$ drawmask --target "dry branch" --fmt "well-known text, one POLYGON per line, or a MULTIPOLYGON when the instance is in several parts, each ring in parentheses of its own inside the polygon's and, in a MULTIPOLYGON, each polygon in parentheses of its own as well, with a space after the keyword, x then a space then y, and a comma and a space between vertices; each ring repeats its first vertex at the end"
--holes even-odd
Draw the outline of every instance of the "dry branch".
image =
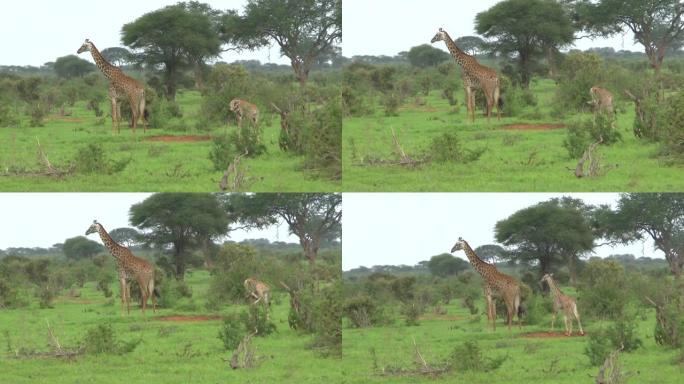
POLYGON ((250 368, 255 366, 256 361, 255 356, 255 351, 251 344, 251 339, 256 333, 256 331, 245 336, 236 349, 233 354, 231 358, 229 363, 232 369, 246 368, 250 368))
POLYGON ((574 173, 577 178, 588 177, 595 177, 601 175, 602 171, 602 168, 600 164, 601 156, 595 153, 598 146, 603 142, 603 138, 601 136, 598 141, 590 145, 585 151, 582 156, 577 165, 574 173), (588 161, 588 169, 585 173, 584 167, 588 161))
POLYGON ((237 156, 234 159, 229 165, 227 169, 224 173, 219 185, 222 191, 228 190, 233 191, 237 191, 244 183, 245 179, 245 171, 240 166, 241 160, 244 156, 248 155, 248 151, 245 149, 245 153, 237 156))

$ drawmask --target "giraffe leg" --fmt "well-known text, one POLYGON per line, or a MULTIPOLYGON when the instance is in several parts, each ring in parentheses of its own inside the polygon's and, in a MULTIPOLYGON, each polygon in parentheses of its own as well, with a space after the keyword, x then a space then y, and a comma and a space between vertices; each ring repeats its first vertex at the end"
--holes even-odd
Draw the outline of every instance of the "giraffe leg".
POLYGON ((112 133, 115 134, 118 130, 118 106, 115 97, 111 97, 110 100, 111 105, 112 125, 112 133))
POLYGON ((153 306, 153 312, 156 313, 156 297, 154 293, 154 277, 151 277, 148 283, 148 297, 152 296, 151 297, 153 306))
POLYGON ((578 313, 576 305, 576 303, 573 308, 574 315, 577 320, 580 331, 580 335, 584 335, 585 334, 582 327, 579 314, 578 313))
POLYGON ((471 117, 471 122, 474 122, 475 118, 475 95, 472 88, 471 87, 467 87, 466 91, 467 101, 467 111, 468 113, 471 117))
POLYGON ((566 314, 562 315, 564 316, 565 330, 566 330, 565 335, 568 336, 570 335, 568 331, 569 330, 568 323, 568 319, 566 314))
POLYGON ((500 120, 501 116, 500 103, 500 88, 498 84, 497 84, 494 90, 494 102, 496 106, 497 112, 497 120, 500 120))
POLYGON ((130 314, 130 300, 131 296, 130 291, 130 283, 126 282, 126 298, 127 314, 130 314))
POLYGON ((145 118, 145 107, 146 103, 144 94, 144 90, 143 89, 140 96, 140 100, 138 105, 139 109, 139 118, 141 118, 143 123, 144 129, 144 133, 146 133, 147 126, 147 122, 145 118))
POLYGON ((492 294, 488 294, 487 298, 488 312, 488 320, 491 321, 491 324, 494 332, 496 329, 496 305, 494 299, 491 295, 492 294))
POLYGON ((136 132, 137 123, 138 117, 138 110, 136 107, 138 104, 138 100, 133 96, 129 96, 129 102, 131 110, 132 120, 132 126, 133 134, 137 133, 136 132))
POLYGON ((514 299, 514 314, 517 318, 518 324, 519 329, 522 330, 522 327, 519 313, 520 305, 520 301, 521 299, 519 294, 518 293, 514 299))
POLYGON ((554 326, 556 318, 557 312, 554 310, 552 314, 551 327, 551 331, 553 331, 554 330, 554 326))

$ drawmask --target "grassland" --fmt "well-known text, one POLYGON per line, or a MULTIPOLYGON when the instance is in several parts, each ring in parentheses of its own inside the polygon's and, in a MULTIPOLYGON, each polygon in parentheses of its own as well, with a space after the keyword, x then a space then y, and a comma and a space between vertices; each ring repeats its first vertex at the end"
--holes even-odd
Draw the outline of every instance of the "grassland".
POLYGON ((343 191, 350 191, 554 191, 634 191, 638 192, 659 191, 681 191, 684 187, 683 169, 679 166, 668 166, 655 157, 658 145, 634 138, 632 131, 634 115, 633 104, 621 103, 616 125, 622 136, 622 141, 600 150, 603 159, 602 164, 610 167, 604 176, 577 179, 573 173, 578 161, 570 158, 563 144, 567 134, 566 129, 530 130, 505 129, 508 124, 566 124, 582 116, 569 114, 560 119, 552 110, 555 85, 551 80, 536 80, 530 86, 537 99, 537 107, 528 107, 517 117, 504 117, 498 122, 495 117, 489 123, 478 108, 474 124, 467 120, 461 92, 456 92, 460 106, 458 113, 434 89, 424 100, 424 105, 417 105, 411 100, 400 108, 397 116, 385 116, 383 108, 377 104, 373 115, 345 118, 343 122, 343 191), (486 149, 478 161, 464 164, 446 163, 430 163, 412 167, 385 164, 379 161, 396 158, 391 132, 393 128, 403 149, 410 157, 419 158, 425 154, 432 140, 445 133, 456 134, 465 149, 486 149))
MULTIPOLYGON (((173 315, 190 316, 223 315, 241 310, 243 306, 227 306, 221 311, 208 313, 204 309, 204 295, 208 288, 209 274, 203 270, 186 275, 186 281, 193 291, 193 297, 171 309, 159 309, 155 315, 150 311, 143 317, 138 308, 131 308, 131 315, 121 316, 119 299, 108 299, 94 289, 94 283, 87 283, 79 298, 63 296, 56 298, 54 309, 40 309, 36 301, 27 308, 0 310, 0 331, 3 347, 0 356, 0 383, 165 383, 217 383, 222 382, 257 383, 306 383, 341 382, 339 360, 317 358, 307 346, 311 339, 290 329, 287 323, 288 303, 287 294, 276 294, 271 315, 278 331, 264 338, 256 337, 253 341, 257 355, 264 358, 259 368, 232 370, 225 359, 229 360, 231 352, 224 351, 222 341, 217 338, 221 320, 189 322, 162 321, 161 317, 173 315), (21 349, 48 351, 46 321, 51 325, 62 346, 75 347, 82 341, 87 330, 101 324, 111 324, 118 339, 126 341, 142 339, 135 351, 122 355, 84 355, 71 360, 48 358, 15 358, 12 350, 21 349)), ((119 292, 113 283, 114 297, 119 292)))
MULTIPOLYGON (((140 127, 135 135, 122 122, 120 134, 113 134, 109 118, 99 125, 92 111, 87 111, 83 102, 77 103, 69 117, 50 115, 42 127, 5 128, 0 129, 0 183, 1 191, 77 191, 81 192, 94 191, 175 191, 198 192, 219 191, 219 183, 224 171, 216 171, 208 156, 213 144, 208 136, 222 134, 234 130, 235 126, 196 127, 201 97, 196 91, 179 92, 177 99, 184 117, 171 119, 165 129, 149 129, 145 135, 140 127), (52 165, 65 170, 73 160, 79 149, 91 143, 100 143, 108 157, 113 160, 131 160, 123 171, 109 175, 75 173, 62 178, 26 175, 43 169, 37 158, 38 141, 52 165), (187 136, 206 136, 203 141, 162 142, 152 140, 153 136, 187 136)), ((268 152, 256 158, 243 159, 242 163, 245 167, 246 180, 241 189, 256 192, 301 192, 334 191, 340 189, 338 183, 316 177, 308 171, 302 169, 303 157, 284 153, 277 147, 280 129, 278 116, 271 118, 267 113, 262 126, 264 142, 268 152)))
MULTIPOLYGON (((523 337, 528 333, 549 331, 550 320, 539 326, 523 326, 522 332, 515 327, 510 334, 500 319, 495 332, 486 326, 486 317, 472 316, 456 302, 444 307, 449 311, 447 315, 426 314, 422 317, 419 326, 405 326, 402 318, 395 325, 360 329, 344 328, 343 338, 344 358, 342 362, 345 382, 350 383, 528 383, 574 383, 593 382, 599 369, 590 365, 588 357, 582 353, 589 337, 553 337, 545 338, 523 337), (477 341, 485 358, 508 357, 498 369, 488 372, 451 372, 437 378, 418 375, 408 375, 382 374, 382 369, 402 368, 415 370, 414 338, 422 356, 429 364, 440 365, 449 357, 454 348, 468 341, 477 341)), ((630 372, 630 383, 680 383, 684 367, 673 362, 677 352, 656 345, 653 338, 654 313, 646 313, 646 320, 638 319, 638 336, 643 340, 643 347, 629 353, 621 353, 619 359, 623 372, 630 372)), ((584 320, 583 325, 587 334, 607 324, 584 320)), ((562 325, 562 317, 556 321, 556 332, 562 325)))

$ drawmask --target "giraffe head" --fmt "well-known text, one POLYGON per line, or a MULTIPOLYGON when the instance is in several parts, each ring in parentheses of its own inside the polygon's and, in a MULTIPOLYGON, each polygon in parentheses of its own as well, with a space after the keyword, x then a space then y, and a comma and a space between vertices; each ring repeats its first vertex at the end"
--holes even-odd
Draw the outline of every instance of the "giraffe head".
POLYGON ((458 240, 451 250, 452 253, 456 251, 463 250, 465 246, 465 240, 464 240, 460 237, 459 236, 458 240))
POLYGON ((448 35, 447 34, 442 28, 439 28, 439 30, 436 35, 432 38, 431 43, 434 43, 438 41, 445 41, 448 35))
POLYGON ((100 224, 95 220, 94 219, 93 223, 88 229, 85 234, 86 235, 90 235, 88 234, 94 233, 99 231, 100 224))
POLYGON ((542 284, 543 282, 547 282, 548 283, 550 287, 550 282, 553 276, 553 274, 551 273, 548 273, 544 274, 539 283, 542 284))
POLYGON ((85 41, 79 49, 78 48, 77 54, 79 54, 83 52, 90 51, 93 46, 93 43, 88 39, 85 40, 85 41))

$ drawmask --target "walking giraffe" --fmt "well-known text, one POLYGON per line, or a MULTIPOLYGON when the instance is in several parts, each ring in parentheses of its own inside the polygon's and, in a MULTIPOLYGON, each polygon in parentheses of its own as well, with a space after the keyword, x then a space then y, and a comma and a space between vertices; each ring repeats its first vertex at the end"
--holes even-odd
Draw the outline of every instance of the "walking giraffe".
POLYGON ((451 250, 452 253, 459 250, 463 250, 471 264, 482 277, 485 282, 485 297, 487 302, 488 314, 488 320, 492 322, 492 326, 495 331, 496 313, 496 308, 494 300, 494 296, 501 296, 505 303, 507 310, 507 325, 510 332, 513 316, 517 316, 519 326, 521 329, 520 318, 518 312, 521 300, 520 291, 520 285, 517 280, 512 277, 498 271, 494 265, 487 263, 480 259, 466 241, 460 237, 451 250))
POLYGON ((553 274, 545 274, 540 281, 540 283, 546 282, 549 286, 550 292, 553 298, 553 312, 551 325, 551 329, 553 332, 557 312, 562 308, 564 315, 564 321, 566 330, 565 335, 569 337, 572 333, 573 325, 573 318, 577 319, 581 335, 584 335, 576 303, 573 298, 562 293, 552 278, 553 274), (569 324, 568 323, 568 318, 570 319, 569 324))
POLYGON ((500 119, 500 85, 498 76, 496 71, 477 62, 475 58, 467 54, 458 47, 448 34, 441 27, 437 33, 430 42, 444 41, 450 53, 454 58, 457 64, 462 67, 462 80, 466 95, 467 111, 471 115, 473 123, 475 118, 475 93, 474 91, 477 87, 482 89, 486 98, 487 106, 486 113, 489 121, 494 104, 496 104, 497 112, 497 119, 500 119))
POLYGON ((120 108, 117 103, 118 99, 125 95, 129 102, 131 108, 133 133, 135 133, 138 119, 142 118, 145 132, 147 127, 144 117, 145 103, 145 93, 144 86, 134 79, 128 76, 119 68, 109 63, 90 40, 86 39, 82 46, 78 49, 77 53, 79 54, 86 51, 90 52, 97 66, 102 72, 109 82, 109 96, 112 108, 112 115, 113 129, 119 130, 120 108))
POLYGON ((122 308, 122 313, 126 304, 128 314, 130 311, 130 287, 128 280, 133 278, 138 282, 142 297, 142 312, 144 315, 146 309, 147 299, 152 295, 153 311, 156 312, 156 301, 154 283, 154 266, 147 261, 133 255, 129 249, 115 242, 100 223, 94 220, 92 225, 86 230, 86 235, 97 232, 106 248, 108 249, 116 261, 121 292, 122 308))

